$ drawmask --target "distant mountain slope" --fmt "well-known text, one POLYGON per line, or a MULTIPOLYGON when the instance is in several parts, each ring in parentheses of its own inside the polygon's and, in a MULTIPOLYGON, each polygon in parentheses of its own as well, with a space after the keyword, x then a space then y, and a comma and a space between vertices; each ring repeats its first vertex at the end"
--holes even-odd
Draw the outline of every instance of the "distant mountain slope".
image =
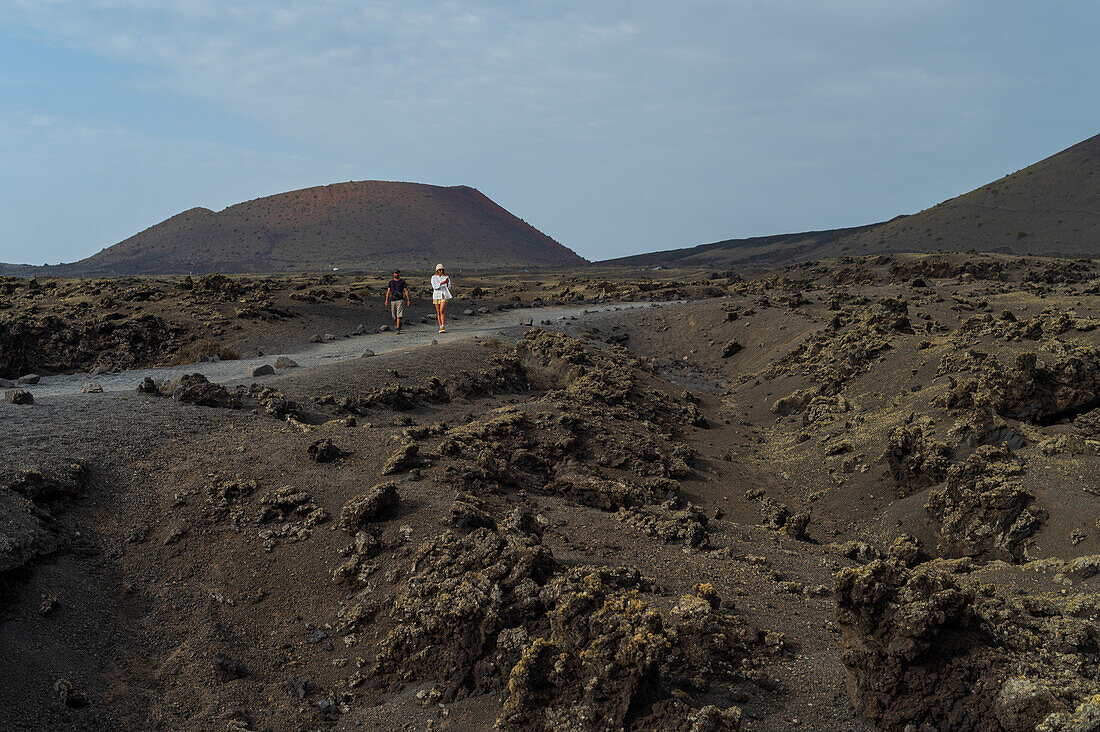
POLYGON ((383 270, 395 267, 428 269, 440 261, 452 267, 482 268, 533 266, 572 266, 585 264, 585 260, 468 186, 442 187, 412 183, 361 181, 309 188, 256 199, 215 212, 202 208, 192 208, 79 262, 48 269, 51 274, 118 274, 232 272, 268 272, 329 269, 333 267, 383 270))
POLYGON ((1018 172, 916 214, 898 217, 888 222, 857 227, 723 241, 692 247, 624 257, 602 262, 607 265, 700 267, 769 266, 791 261, 855 254, 972 250, 1045 256, 1100 257, 1100 134, 1018 172))
POLYGON ((908 251, 919 252, 939 250, 1000 252, 1022 254, 1083 257, 1100 257, 1100 139, 1098 135, 1015 173, 919 213, 889 222, 873 229, 855 232, 830 244, 820 254, 853 254, 908 251))
POLYGON ((767 266, 797 259, 811 258, 841 237, 875 227, 875 225, 867 226, 728 240, 691 247, 623 257, 599 262, 604 265, 683 267, 725 268, 751 266, 767 266))

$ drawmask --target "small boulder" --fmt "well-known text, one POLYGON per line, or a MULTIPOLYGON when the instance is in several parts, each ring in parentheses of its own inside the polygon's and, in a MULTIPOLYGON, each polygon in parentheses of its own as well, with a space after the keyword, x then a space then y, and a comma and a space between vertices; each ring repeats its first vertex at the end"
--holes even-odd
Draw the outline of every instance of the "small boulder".
POLYGON ((175 401, 192 404, 199 406, 214 407, 238 408, 242 407, 240 397, 231 393, 221 384, 213 383, 200 373, 181 376, 177 381, 172 393, 172 397, 175 401))
POLYGON ((4 397, 6 402, 16 405, 24 405, 33 403, 33 395, 29 392, 19 389, 14 389, 6 392, 4 397))
POLYGON ((379 332, 389 332, 391 329, 389 325, 383 325, 379 327, 379 332))
POLYGON ((102 393, 103 391, 102 386, 95 382, 90 382, 83 385, 81 389, 81 393, 87 394, 96 393, 102 393))
POLYGON ((310 340, 311 343, 322 343, 324 339, 323 339, 322 335, 318 333, 313 335, 310 340))
POLYGON ((372 357, 376 355, 374 351, 367 349, 361 354, 360 358, 367 358, 372 357))
POLYGON ((71 682, 63 678, 59 678, 54 684, 53 689, 59 702, 63 705, 70 708, 82 708, 88 706, 89 702, 87 695, 82 691, 77 690, 71 682))
POLYGON ((275 368, 281 370, 293 369, 299 367, 298 363, 286 356, 279 356, 274 363, 275 368))
POLYGON ((138 385, 137 390, 140 393, 158 396, 163 396, 159 386, 152 377, 145 377, 142 382, 138 385))
POLYGON ((721 355, 722 358, 729 358, 741 351, 743 347, 737 340, 732 340, 724 345, 721 355))
POLYGON ((329 341, 334 341, 338 338, 335 334, 329 333, 325 333, 323 337, 324 341, 328 342, 329 341))
POLYGON ((21 377, 17 379, 17 384, 22 385, 31 385, 38 384, 40 380, 40 376, 36 374, 29 374, 21 377))
POLYGON ((784 530, 790 538, 797 540, 804 541, 808 541, 807 529, 811 519, 811 515, 807 512, 800 512, 790 517, 783 526, 784 530))
POLYGON ((419 446, 415 443, 410 443, 405 444, 400 448, 391 456, 383 467, 382 471, 382 475, 389 475, 406 471, 416 466, 420 463, 419 454, 419 446))
POLYGON ((268 364, 263 364, 252 369, 250 373, 252 378, 256 378, 264 376, 273 375, 276 373, 274 368, 268 364))
POLYGON ((364 335, 366 332, 366 328, 365 324, 359 323, 354 332, 354 335, 364 335))
POLYGON ((365 493, 355 497, 343 505, 341 512, 340 527, 346 531, 354 534, 366 523, 377 521, 387 518, 395 512, 399 502, 396 483, 388 482, 375 486, 365 493))
POLYGON ((463 311, 464 316, 465 315, 470 316, 474 315, 474 310, 470 308, 468 308, 463 311))
POLYGON ((332 462, 349 454, 334 444, 331 440, 325 439, 320 439, 311 444, 308 449, 308 453, 310 458, 319 463, 325 463, 332 462))
POLYGON ((456 527, 465 531, 472 531, 478 528, 487 528, 493 531, 497 531, 497 524, 490 514, 481 507, 478 500, 470 494, 458 494, 452 504, 450 521, 456 527))

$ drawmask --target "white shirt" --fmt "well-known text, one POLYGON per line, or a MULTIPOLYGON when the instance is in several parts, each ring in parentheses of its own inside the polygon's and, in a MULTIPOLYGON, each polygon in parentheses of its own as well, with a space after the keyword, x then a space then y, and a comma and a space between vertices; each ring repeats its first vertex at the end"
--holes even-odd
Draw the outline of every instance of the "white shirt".
POLYGON ((436 274, 431 277, 431 284, 433 288, 433 299, 451 299, 452 295, 450 289, 450 281, 447 275, 440 275, 436 274))

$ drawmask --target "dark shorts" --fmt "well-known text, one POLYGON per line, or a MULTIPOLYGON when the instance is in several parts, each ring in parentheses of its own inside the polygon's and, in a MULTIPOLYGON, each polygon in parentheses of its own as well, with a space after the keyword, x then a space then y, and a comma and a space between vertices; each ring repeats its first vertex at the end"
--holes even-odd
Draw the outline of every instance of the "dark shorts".
POLYGON ((396 319, 405 317, 405 300, 395 300, 390 303, 392 317, 396 319))

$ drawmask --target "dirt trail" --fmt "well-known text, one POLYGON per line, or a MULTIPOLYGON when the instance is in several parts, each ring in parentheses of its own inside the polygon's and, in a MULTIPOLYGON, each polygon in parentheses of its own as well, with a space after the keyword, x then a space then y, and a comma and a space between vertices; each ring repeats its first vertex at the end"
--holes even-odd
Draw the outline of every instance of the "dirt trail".
POLYGON ((200 373, 212 381, 230 384, 246 380, 255 381, 250 372, 257 366, 270 365, 281 355, 291 358, 301 367, 335 363, 361 357, 367 351, 381 354, 459 341, 492 334, 509 327, 523 327, 529 320, 535 325, 561 323, 599 313, 640 308, 667 306, 678 302, 655 303, 623 303, 566 307, 533 308, 494 313, 477 317, 467 316, 449 326, 446 333, 439 333, 433 328, 421 328, 415 325, 399 335, 392 332, 378 332, 348 337, 313 345, 299 352, 279 353, 228 361, 194 363, 179 366, 133 369, 95 376, 84 373, 43 376, 38 384, 20 387, 31 392, 35 398, 81 395, 81 388, 92 381, 106 392, 130 392, 146 377, 162 380, 172 380, 186 374, 200 373))

